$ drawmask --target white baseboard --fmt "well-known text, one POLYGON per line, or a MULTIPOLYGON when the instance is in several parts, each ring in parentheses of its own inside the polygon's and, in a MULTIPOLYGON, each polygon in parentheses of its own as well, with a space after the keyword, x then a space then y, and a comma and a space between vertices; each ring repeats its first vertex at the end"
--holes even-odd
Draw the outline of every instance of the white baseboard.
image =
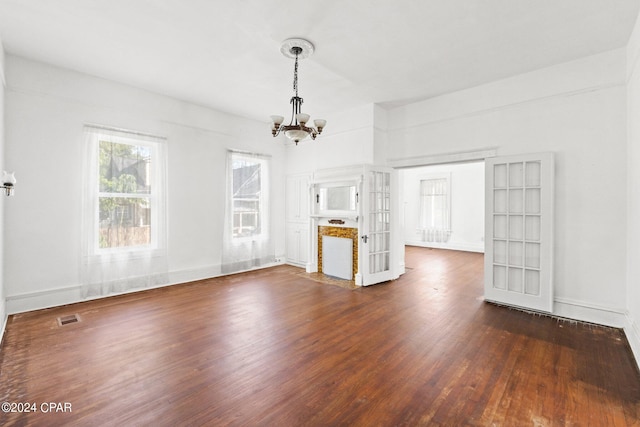
POLYGON ((73 286, 43 290, 39 291, 7 296, 6 301, 6 307, 8 315, 70 304, 84 300, 81 295, 81 285, 73 285, 73 286))
POLYGON ((636 364, 640 370, 640 328, 637 322, 633 320, 628 313, 626 317, 627 321, 624 329, 625 333, 633 354, 635 358, 636 364))
POLYGON ((318 265, 317 261, 311 261, 306 264, 306 272, 309 273, 313 273, 318 272, 318 265))
POLYGON ((4 316, 3 314, 2 319, 0 319, 1 323, 0 336, 0 343, 2 343, 3 339, 7 324, 8 319, 8 315, 5 310, 4 316))
POLYGON ((443 243, 429 242, 425 242, 417 240, 406 240, 405 245, 431 248, 463 251, 470 252, 475 252, 484 253, 484 244, 474 244, 462 242, 451 242, 443 243))
POLYGON ((304 268, 306 269, 307 263, 305 262, 300 262, 288 260, 287 261, 286 259, 285 264, 290 265, 295 267, 304 268))
MULTIPOLYGON (((95 297, 86 298, 82 296, 82 285, 73 285, 71 286, 51 289, 8 296, 6 298, 6 311, 8 315, 49 308, 96 299, 129 293, 153 289, 152 287, 133 289, 126 292, 116 293, 95 297)), ((220 265, 212 265, 199 268, 182 270, 169 272, 169 282, 155 287, 162 287, 202 280, 221 276, 220 265)), ((261 269, 283 264, 281 256, 275 262, 264 265, 255 269, 261 269)))
POLYGON ((169 283, 166 285, 171 285, 185 283, 217 277, 221 276, 221 269, 220 265, 211 265, 192 269, 187 269, 176 271, 171 271, 169 274, 169 283))
POLYGON ((624 328, 626 321, 626 310, 615 308, 593 304, 582 301, 574 300, 566 298, 555 298, 554 301, 553 315, 569 319, 618 328, 624 328))

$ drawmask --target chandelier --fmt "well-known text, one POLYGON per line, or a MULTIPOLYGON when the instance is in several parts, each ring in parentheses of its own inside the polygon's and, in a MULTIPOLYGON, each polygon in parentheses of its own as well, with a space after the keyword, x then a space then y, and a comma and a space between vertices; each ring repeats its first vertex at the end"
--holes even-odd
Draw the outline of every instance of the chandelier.
POLYGON ((282 125, 284 118, 283 116, 272 115, 272 135, 275 137, 282 132, 297 145, 299 141, 303 140, 309 136, 314 140, 322 131, 326 124, 326 120, 320 119, 314 119, 315 128, 307 126, 310 116, 301 112, 301 107, 303 102, 302 98, 298 96, 298 60, 309 57, 314 51, 314 46, 308 41, 303 39, 293 38, 284 41, 281 47, 281 51, 283 55, 289 58, 295 58, 293 86, 294 94, 290 101, 292 105, 292 111, 290 123, 287 125, 282 125))

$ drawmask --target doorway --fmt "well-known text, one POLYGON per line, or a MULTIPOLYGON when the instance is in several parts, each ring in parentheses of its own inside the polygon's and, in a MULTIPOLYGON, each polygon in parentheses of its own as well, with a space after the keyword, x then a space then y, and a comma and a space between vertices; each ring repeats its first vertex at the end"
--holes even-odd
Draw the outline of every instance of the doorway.
POLYGON ((411 167, 398 170, 402 229, 404 245, 473 252, 484 253, 485 225, 485 168, 484 161, 470 162, 411 167))
MULTIPOLYGON (((485 158, 483 163, 484 179, 477 178, 476 183, 482 182, 483 188, 478 193, 484 194, 484 225, 481 239, 485 250, 485 299, 502 304, 549 313, 553 313, 553 212, 554 190, 554 153, 547 152, 485 158), (485 243, 485 234, 489 236, 485 243)), ((442 195, 443 191, 424 192, 430 185, 422 185, 432 178, 411 175, 410 171, 401 174, 410 184, 403 183, 401 193, 404 211, 404 233, 410 237, 404 241, 410 243, 412 233, 425 233, 425 229, 433 225, 424 219, 425 205, 436 203, 435 199, 429 202, 428 195, 442 195), (412 218, 416 209, 411 207, 411 201, 417 197, 410 187, 411 183, 420 182, 420 218, 417 228, 412 218)), ((446 222, 443 230, 428 231, 428 238, 422 238, 421 246, 439 245, 454 245, 457 241, 452 237, 458 225, 454 224, 454 212, 458 211, 454 199, 455 187, 451 184, 451 206, 449 212, 445 209, 438 214, 451 216, 450 222, 446 222)), ((441 168, 450 167, 455 165, 442 164, 441 168)), ((418 173, 423 173, 435 169, 425 169, 418 173)), ((474 217, 465 214, 467 221, 474 217)), ((444 176, 453 176, 451 171, 444 176)))

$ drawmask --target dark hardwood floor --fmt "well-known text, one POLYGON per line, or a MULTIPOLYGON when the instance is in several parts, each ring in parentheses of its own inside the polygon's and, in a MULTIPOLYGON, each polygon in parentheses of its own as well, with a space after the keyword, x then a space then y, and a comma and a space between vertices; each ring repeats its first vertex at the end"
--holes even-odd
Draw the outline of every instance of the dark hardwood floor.
POLYGON ((640 376, 623 333, 616 329, 556 320, 482 302, 483 256, 479 254, 407 247, 407 273, 398 280, 353 291, 299 277, 300 269, 285 266, 11 316, 0 355, 0 402, 36 403, 36 413, 0 413, 0 425, 90 425, 137 426, 142 425, 343 426, 409 426, 424 425, 539 426, 554 425, 619 426, 640 424, 640 376), (57 318, 77 313, 81 321, 60 326, 57 318))

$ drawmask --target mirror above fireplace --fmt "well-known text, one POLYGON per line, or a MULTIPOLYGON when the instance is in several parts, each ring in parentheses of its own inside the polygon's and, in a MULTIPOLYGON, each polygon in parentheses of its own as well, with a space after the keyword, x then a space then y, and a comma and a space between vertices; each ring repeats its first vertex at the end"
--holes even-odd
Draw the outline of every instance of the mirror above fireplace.
POLYGON ((317 215, 327 217, 341 217, 345 216, 350 217, 357 216, 358 206, 358 191, 356 183, 352 182, 337 182, 333 183, 324 183, 316 186, 316 211, 317 215))

